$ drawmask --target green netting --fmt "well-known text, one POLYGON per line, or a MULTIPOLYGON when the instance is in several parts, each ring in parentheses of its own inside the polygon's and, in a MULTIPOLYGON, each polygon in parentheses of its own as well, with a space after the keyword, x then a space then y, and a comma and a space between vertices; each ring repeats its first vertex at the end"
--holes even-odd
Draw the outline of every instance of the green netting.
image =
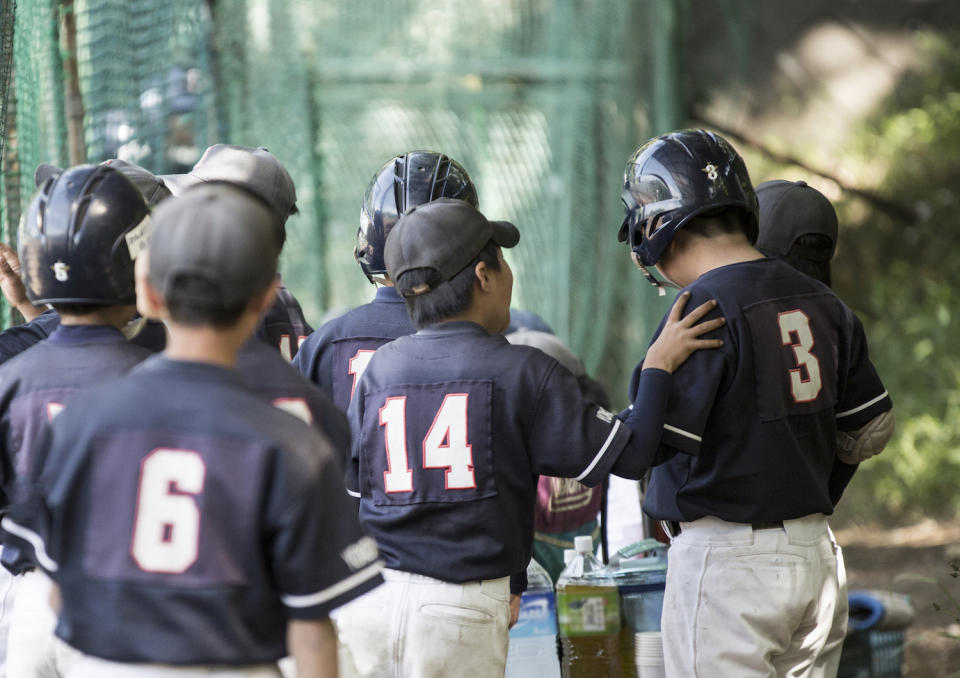
MULTIPOLYGON (((443 151, 461 162, 477 182, 482 209, 492 217, 512 219, 524 233, 519 247, 508 254, 516 279, 515 306, 539 312, 622 399, 623 385, 664 305, 648 290, 615 237, 622 213, 619 197, 623 161, 650 130, 646 103, 653 89, 651 60, 656 2, 539 0, 344 0, 320 3, 301 0, 77 0, 77 52, 85 111, 85 143, 89 161, 120 156, 160 173, 183 171, 214 141, 267 147, 285 163, 296 182, 301 214, 290 221, 282 272, 314 324, 327 312, 365 302, 373 292, 352 257, 362 194, 372 174, 392 156, 417 147, 443 151)), ((34 0, 17 8, 15 59, 18 102, 19 184, 26 197, 32 188, 32 170, 38 162, 66 162, 62 73, 53 0, 34 0)))

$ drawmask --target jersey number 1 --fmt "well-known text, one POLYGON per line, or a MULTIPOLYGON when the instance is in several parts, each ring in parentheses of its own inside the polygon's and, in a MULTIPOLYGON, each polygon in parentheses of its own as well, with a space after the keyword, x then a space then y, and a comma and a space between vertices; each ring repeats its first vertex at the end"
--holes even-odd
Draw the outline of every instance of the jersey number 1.
MULTIPOLYGON (((472 459, 472 448, 468 441, 468 422, 467 413, 468 393, 446 395, 422 444, 422 468, 445 468, 445 489, 471 489, 476 487, 472 459)), ((385 427, 385 443, 387 459, 387 469, 384 473, 384 488, 386 493, 413 492, 413 474, 409 466, 406 439, 406 396, 388 398, 380 411, 380 425, 385 427)))
POLYGON ((206 467, 198 452, 187 450, 159 448, 146 455, 141 464, 136 512, 131 550, 132 557, 140 569, 149 572, 175 574, 185 572, 198 558, 200 512, 195 499, 204 489, 206 467))
POLYGON ((796 403, 803 403, 815 400, 821 391, 822 385, 819 361, 810 351, 815 344, 808 316, 800 310, 779 313, 778 320, 782 344, 793 348, 797 368, 789 370, 792 397, 796 403), (802 374, 806 370, 806 379, 802 374))

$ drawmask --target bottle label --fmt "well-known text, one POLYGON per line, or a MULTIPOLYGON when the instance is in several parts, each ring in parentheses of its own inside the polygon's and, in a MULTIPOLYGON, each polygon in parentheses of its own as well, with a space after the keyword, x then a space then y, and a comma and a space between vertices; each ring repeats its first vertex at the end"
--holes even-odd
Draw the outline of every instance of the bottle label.
POLYGON ((618 632, 620 628, 620 610, 617 589, 575 588, 569 587, 563 591, 558 591, 557 600, 560 634, 569 637, 582 636, 605 635, 618 632))
POLYGON ((545 636, 555 637, 557 633, 556 606, 554 595, 551 591, 526 591, 522 597, 518 621, 510 631, 510 638, 525 638, 545 636))

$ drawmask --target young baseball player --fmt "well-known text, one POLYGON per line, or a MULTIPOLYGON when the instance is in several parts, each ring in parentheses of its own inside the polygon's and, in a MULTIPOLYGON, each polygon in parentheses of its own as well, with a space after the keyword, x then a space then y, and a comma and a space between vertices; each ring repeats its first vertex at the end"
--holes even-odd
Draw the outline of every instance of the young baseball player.
POLYGON ((393 226, 407 208, 443 197, 461 199, 477 206, 477 192, 466 170, 454 160, 440 153, 425 151, 412 151, 387 161, 374 175, 363 196, 355 258, 369 281, 378 287, 373 300, 323 324, 303 342, 292 364, 306 377, 332 396, 336 405, 346 412, 357 380, 376 349, 397 337, 412 334, 415 330, 387 272, 384 256, 385 242, 393 226))
POLYGON ((38 472, 31 492, 2 523, 4 528, 31 543, 38 563, 55 579, 62 601, 56 634, 80 652, 70 676, 279 676, 276 662, 290 649, 300 678, 336 675, 336 641, 329 611, 380 583, 376 542, 362 535, 343 491, 342 471, 324 438, 312 428, 249 392, 233 368, 238 353, 273 300, 278 250, 270 211, 241 189, 220 185, 199 187, 157 207, 150 241, 147 277, 140 285, 169 328, 167 348, 125 377, 92 390, 63 410, 37 448, 38 472))
MULTIPOLYGON (((835 209, 826 196, 802 181, 771 180, 760 184, 756 187, 759 210, 759 230, 756 248, 766 256, 781 258, 795 268, 831 287, 831 261, 836 251, 838 236, 838 221, 835 209)), ((835 507, 859 465, 844 463, 839 456, 835 459, 829 482, 831 499, 835 507)))
POLYGON ((516 246, 520 234, 512 223, 488 221, 475 207, 462 200, 439 199, 408 210, 392 229, 384 250, 387 270, 419 331, 384 345, 374 354, 357 385, 348 413, 353 435, 352 458, 347 470, 348 489, 360 496, 360 522, 379 542, 386 563, 385 586, 338 611, 338 627, 343 648, 341 670, 347 675, 452 676, 503 676, 506 655, 511 593, 507 579, 526 568, 533 544, 533 516, 538 474, 575 478, 592 487, 610 472, 638 478, 650 464, 660 430, 661 397, 669 385, 671 370, 696 348, 715 346, 717 341, 697 339, 720 323, 691 324, 713 306, 706 303, 683 320, 669 323, 665 338, 650 348, 636 404, 638 434, 632 435, 614 414, 585 400, 574 376, 552 358, 532 347, 512 345, 500 333, 508 327, 513 277, 500 248, 516 246))
MULTIPOLYGON (((174 196, 179 196, 190 187, 206 183, 229 183, 243 188, 265 202, 273 214, 281 251, 286 239, 286 222, 290 216, 298 213, 295 186, 288 172, 281 162, 265 148, 217 144, 208 147, 189 173, 176 175, 160 175, 159 177, 174 196)), ((312 330, 303 315, 301 307, 291 292, 280 283, 273 304, 257 327, 256 336, 277 348, 288 361, 297 353, 300 344, 312 330)))
MULTIPOLYGON (((135 245, 149 224, 148 208, 139 192, 122 174, 111 168, 86 165, 72 168, 45 181, 31 202, 19 229, 18 240, 23 266, 21 285, 30 304, 52 304, 59 316, 58 326, 50 334, 0 366, 0 461, 4 492, 10 497, 15 495, 16 477, 26 474, 33 444, 55 415, 76 395, 102 381, 119 376, 150 355, 149 351, 126 341, 121 331, 135 313, 134 274, 135 245)), ((3 564, 16 574, 16 610, 3 609, 0 616, 10 621, 8 675, 35 675, 36 668, 47 663, 57 666, 52 634, 53 618, 45 599, 50 585, 13 544, 3 549, 3 564)))
POLYGON ((623 199, 628 211, 619 234, 650 281, 683 288, 694 302, 712 297, 727 320, 721 350, 696 352, 673 376, 658 455, 643 507, 650 516, 680 526, 672 540, 662 622, 667 675, 686 676, 835 676, 846 622, 846 588, 841 559, 826 519, 833 509, 828 482, 836 458, 851 464, 881 452, 893 429, 892 403, 869 359, 863 328, 850 310, 824 285, 757 251, 757 202, 745 165, 726 139, 702 130, 686 130, 655 138, 639 148, 626 165, 623 199), (663 282, 645 268, 655 266, 663 282))

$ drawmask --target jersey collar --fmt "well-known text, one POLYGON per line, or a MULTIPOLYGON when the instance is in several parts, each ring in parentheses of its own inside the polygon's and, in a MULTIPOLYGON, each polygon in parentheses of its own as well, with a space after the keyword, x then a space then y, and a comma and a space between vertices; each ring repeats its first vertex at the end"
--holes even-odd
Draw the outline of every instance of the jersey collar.
POLYGON ((73 344, 96 343, 115 341, 126 341, 118 328, 107 325, 64 325, 60 324, 48 337, 48 341, 58 344, 73 344))
POLYGON ((375 301, 380 302, 403 303, 403 299, 396 290, 396 288, 391 286, 379 286, 376 291, 375 301))

